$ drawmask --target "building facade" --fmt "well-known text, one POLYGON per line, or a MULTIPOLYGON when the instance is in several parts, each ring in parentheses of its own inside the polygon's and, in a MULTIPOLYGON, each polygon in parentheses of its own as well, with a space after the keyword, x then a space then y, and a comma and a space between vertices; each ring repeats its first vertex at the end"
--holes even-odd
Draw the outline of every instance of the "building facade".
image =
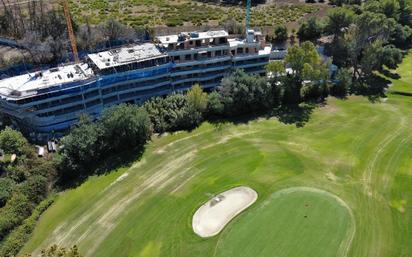
POLYGON ((77 122, 80 113, 86 113, 97 119, 103 109, 116 104, 125 103, 141 104, 148 98, 187 90, 197 83, 207 90, 211 90, 219 85, 223 77, 235 69, 243 69, 249 73, 265 75, 265 65, 269 62, 271 51, 270 46, 266 46, 261 34, 252 30, 248 31, 248 39, 231 39, 226 31, 218 31, 183 33, 176 35, 158 37, 155 43, 148 43, 124 47, 107 51, 91 54, 81 63, 66 65, 47 70, 5 79, 0 81, 0 111, 9 116, 17 126, 38 136, 44 135, 48 136, 53 133, 65 130, 77 122))

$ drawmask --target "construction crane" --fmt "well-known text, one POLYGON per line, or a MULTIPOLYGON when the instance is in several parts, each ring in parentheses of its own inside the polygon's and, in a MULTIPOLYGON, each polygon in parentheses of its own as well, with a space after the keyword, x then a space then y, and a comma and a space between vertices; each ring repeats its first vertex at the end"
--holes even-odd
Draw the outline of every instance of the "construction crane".
POLYGON ((79 63, 79 59, 77 45, 75 34, 74 34, 72 22, 69 7, 68 0, 62 0, 63 4, 64 13, 66 21, 68 33, 71 45, 73 55, 75 63, 79 63))
POLYGON ((249 30, 250 26, 250 18, 251 4, 251 0, 247 0, 246 9, 246 33, 249 30))

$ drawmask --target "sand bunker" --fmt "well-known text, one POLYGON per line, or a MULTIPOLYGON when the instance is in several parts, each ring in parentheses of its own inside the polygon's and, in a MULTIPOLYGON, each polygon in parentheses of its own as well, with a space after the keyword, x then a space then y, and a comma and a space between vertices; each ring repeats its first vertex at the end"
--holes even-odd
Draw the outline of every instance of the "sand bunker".
POLYGON ((211 237, 217 235, 233 218, 253 204, 257 200, 258 194, 253 189, 243 186, 241 187, 237 187, 224 192, 214 197, 199 208, 194 214, 192 222, 193 229, 196 234, 202 237, 211 237))

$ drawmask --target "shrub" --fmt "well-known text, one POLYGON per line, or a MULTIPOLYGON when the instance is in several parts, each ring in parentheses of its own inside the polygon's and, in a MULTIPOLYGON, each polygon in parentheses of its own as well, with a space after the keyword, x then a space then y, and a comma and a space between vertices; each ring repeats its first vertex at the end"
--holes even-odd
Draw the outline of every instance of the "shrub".
POLYGON ((14 189, 15 183, 12 179, 8 178, 0 178, 0 208, 4 206, 9 198, 11 197, 13 189, 14 189))
POLYGON ((53 196, 45 200, 44 200, 37 206, 29 217, 23 221, 22 225, 19 226, 15 229, 5 238, 0 246, 0 256, 13 256, 17 255, 20 250, 28 240, 30 238, 31 234, 34 229, 37 222, 41 215, 54 201, 55 197, 53 196))
POLYGON ((9 127, 7 127, 2 131, 0 133, 0 149, 2 149, 5 153, 12 154, 22 154, 24 150, 24 148, 28 143, 27 141, 21 133, 9 127))

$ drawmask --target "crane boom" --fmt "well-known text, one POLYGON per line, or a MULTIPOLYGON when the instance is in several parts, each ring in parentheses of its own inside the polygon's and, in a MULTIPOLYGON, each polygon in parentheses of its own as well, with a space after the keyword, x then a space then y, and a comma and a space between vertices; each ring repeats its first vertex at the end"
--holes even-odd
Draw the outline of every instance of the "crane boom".
POLYGON ((73 55, 75 63, 78 63, 79 61, 78 51, 77 46, 76 38, 73 29, 73 27, 70 13, 68 1, 67 0, 63 0, 63 5, 64 13, 66 21, 68 33, 71 45, 73 55))

